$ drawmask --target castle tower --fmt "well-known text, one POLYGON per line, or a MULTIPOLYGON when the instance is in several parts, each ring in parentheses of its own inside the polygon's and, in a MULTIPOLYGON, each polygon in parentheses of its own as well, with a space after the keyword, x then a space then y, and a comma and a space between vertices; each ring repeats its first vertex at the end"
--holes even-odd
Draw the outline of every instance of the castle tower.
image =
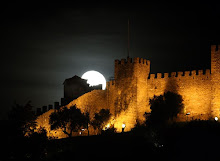
POLYGON ((140 122, 144 121, 144 113, 150 111, 150 109, 146 109, 148 104, 148 93, 147 82, 150 71, 150 61, 142 58, 137 58, 133 61, 135 61, 134 66, 134 79, 136 79, 136 83, 137 101, 136 107, 137 109, 137 118, 140 122))
POLYGON ((126 125, 126 129, 128 129, 129 124, 132 126, 136 124, 136 120, 143 120, 143 118, 139 118, 139 116, 143 115, 146 110, 147 104, 147 79, 149 75, 150 71, 150 61, 147 60, 142 58, 136 58, 132 59, 128 57, 127 59, 117 60, 115 60, 115 71, 114 75, 115 79, 114 81, 114 85, 108 86, 111 87, 107 89, 107 91, 111 91, 108 100, 111 113, 113 113, 116 117, 123 113, 125 117, 121 118, 121 123, 124 123, 128 125, 126 125), (142 114, 139 113, 144 113, 142 114))
POLYGON ((219 116, 220 112, 220 45, 212 45, 211 48, 211 74, 212 90, 212 94, 211 111, 211 116, 214 117, 218 117, 219 119, 220 115, 219 116))

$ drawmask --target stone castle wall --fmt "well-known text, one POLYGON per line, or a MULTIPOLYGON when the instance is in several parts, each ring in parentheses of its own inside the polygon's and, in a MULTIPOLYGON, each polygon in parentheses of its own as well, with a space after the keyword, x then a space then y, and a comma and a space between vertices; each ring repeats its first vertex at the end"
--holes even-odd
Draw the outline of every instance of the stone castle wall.
POLYGON ((87 93, 81 96, 69 103, 66 107, 69 108, 72 106, 76 105, 76 107, 80 109, 83 113, 88 112, 90 113, 90 117, 93 118, 95 113, 97 113, 102 109, 108 109, 107 104, 107 102, 106 91, 102 90, 94 90, 92 91, 87 93))
POLYGON ((174 92, 179 94, 183 97, 184 109, 184 113, 180 116, 182 120, 180 121, 195 119, 208 119, 211 114, 210 114, 212 95, 212 91, 211 74, 209 68, 205 71, 201 70, 196 71, 192 71, 165 73, 150 74, 149 78, 147 78, 148 72, 145 68, 150 69, 141 63, 138 72, 133 75, 128 79, 114 80, 107 83, 107 96, 108 106, 111 110, 112 113, 118 113, 117 117, 115 118, 116 128, 120 129, 122 124, 124 123, 128 126, 126 128, 128 131, 135 126, 137 120, 142 122, 144 118, 143 116, 145 112, 150 112, 149 99, 162 94, 168 91, 174 92), (140 71, 147 71, 144 74, 140 71), (121 86, 117 86, 118 83, 121 86))
POLYGON ((127 60, 123 59, 121 61, 117 60, 115 62, 115 80, 111 81, 107 83, 107 90, 106 88, 107 96, 108 106, 115 117, 112 122, 117 129, 121 132, 122 124, 126 124, 126 130, 130 130, 136 124, 136 120, 139 119, 140 114, 140 110, 144 109, 147 105, 146 100, 147 83, 147 79, 146 79, 149 74, 150 68, 150 62, 145 59, 134 58, 133 61, 131 58, 127 58, 127 60))
POLYGON ((144 119, 143 114, 146 112, 150 112, 149 99, 162 94, 165 92, 169 91, 177 93, 181 95, 183 99, 184 108, 183 112, 179 116, 179 120, 182 121, 198 119, 205 120, 216 117, 219 117, 220 97, 220 45, 218 46, 212 46, 212 56, 211 63, 212 75, 210 69, 204 70, 197 70, 181 72, 164 73, 150 74, 150 61, 144 59, 136 58, 133 59, 129 58, 127 60, 123 59, 121 61, 117 60, 115 62, 115 80, 108 82, 107 89, 107 95, 108 107, 111 109, 112 113, 116 113, 115 123, 117 123, 117 128, 120 129, 122 122, 126 124, 128 130, 135 126, 136 120, 142 122, 144 119))
POLYGON ((220 45, 216 46, 212 45, 214 46, 211 46, 211 68, 212 92, 212 106, 211 113, 212 111, 212 116, 218 116, 219 118, 220 110, 220 45))
POLYGON ((211 92, 212 88, 211 81, 211 77, 210 70, 206 70, 206 71, 201 70, 195 71, 176 72, 172 72, 169 78, 168 73, 164 73, 164 77, 162 78, 162 74, 161 73, 157 73, 157 78, 155 78, 155 74, 151 74, 149 79, 148 80, 148 91, 149 99, 153 97, 155 95, 157 96, 162 94, 167 91, 169 91, 180 94, 182 96, 183 100, 184 108, 184 112, 182 115, 182 119, 208 119, 210 115, 211 103, 211 92))
MULTIPOLYGON (((107 109, 106 91, 102 90, 94 90, 92 91, 87 93, 74 100, 67 105, 66 106, 67 108, 71 108, 69 107, 76 105, 76 107, 80 109, 83 113, 88 112, 90 113, 90 116, 91 120, 94 116, 94 114, 98 112, 102 109, 107 109)), ((42 126, 47 132, 47 136, 50 137, 59 138, 63 138, 67 137, 67 135, 63 133, 61 129, 53 130, 50 129, 49 118, 50 114, 56 110, 52 109, 43 114, 38 117, 36 121, 37 125, 37 129, 41 128, 42 126)), ((97 132, 92 128, 90 126, 90 133, 94 135, 97 132)), ((74 132, 73 135, 76 136, 80 135, 78 132, 74 132)), ((86 133, 81 134, 83 135, 87 135, 87 131, 86 133)))
POLYGON ((220 111, 220 45, 216 46, 212 46, 211 53, 211 72, 209 69, 205 70, 179 72, 150 74, 150 61, 145 59, 135 58, 133 59, 129 58, 120 60, 115 60, 115 80, 107 82, 106 90, 95 90, 85 94, 74 100, 66 106, 69 107, 75 105, 83 111, 81 112, 89 111, 92 119, 95 113, 102 109, 109 109, 113 117, 111 119, 109 123, 114 125, 118 132, 122 130, 122 124, 126 124, 125 132, 132 129, 138 121, 143 122, 144 118, 143 116, 145 112, 150 112, 149 99, 162 94, 165 92, 169 91, 177 93, 181 95, 183 99, 184 108, 183 113, 179 115, 179 120, 182 121, 197 119, 205 120, 216 117, 219 117, 220 111))

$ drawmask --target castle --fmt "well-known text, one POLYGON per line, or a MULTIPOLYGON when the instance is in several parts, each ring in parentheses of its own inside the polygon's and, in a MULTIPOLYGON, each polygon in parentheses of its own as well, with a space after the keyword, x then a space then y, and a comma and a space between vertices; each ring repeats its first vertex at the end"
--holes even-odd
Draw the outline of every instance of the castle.
MULTIPOLYGON (((126 125, 125 131, 131 130, 135 125, 137 121, 144 122, 144 112, 150 113, 149 99, 162 94, 167 91, 175 92, 181 95, 183 99, 184 108, 183 113, 179 114, 177 120, 184 121, 198 119, 202 120, 213 119, 219 117, 220 111, 220 45, 211 45, 211 69, 187 71, 181 72, 164 73, 150 74, 150 61, 142 58, 130 58, 119 60, 115 60, 114 80, 107 82, 106 90, 94 90, 79 97, 68 104, 67 107, 74 105, 81 109, 82 112, 89 112, 91 117, 101 109, 109 109, 112 115, 112 117, 108 124, 114 124, 114 126, 118 131, 122 131, 122 124, 126 125)), ((50 112, 40 116, 39 121, 42 117, 47 120, 50 112)), ((43 123, 38 123, 39 125, 43 126, 43 123)))

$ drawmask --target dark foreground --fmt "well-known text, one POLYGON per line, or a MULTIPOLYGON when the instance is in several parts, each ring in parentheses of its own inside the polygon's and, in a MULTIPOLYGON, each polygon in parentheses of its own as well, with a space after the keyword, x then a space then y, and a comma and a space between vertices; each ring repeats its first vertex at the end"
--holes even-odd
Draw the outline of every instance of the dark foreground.
POLYGON ((195 121, 190 123, 180 123, 157 129, 143 127, 139 127, 129 133, 113 134, 106 134, 98 136, 80 137, 76 137, 57 140, 48 140, 43 137, 39 136, 31 138, 21 138, 17 139, 8 137, 8 139, 2 138, 0 139, 8 144, 6 145, 2 145, 3 150, 1 155, 3 160, 15 160, 19 159, 40 160, 86 160, 90 159, 103 160, 109 159, 120 160, 130 159, 141 160, 204 160, 213 160, 219 159, 220 151, 220 127, 219 123, 210 121, 195 121))

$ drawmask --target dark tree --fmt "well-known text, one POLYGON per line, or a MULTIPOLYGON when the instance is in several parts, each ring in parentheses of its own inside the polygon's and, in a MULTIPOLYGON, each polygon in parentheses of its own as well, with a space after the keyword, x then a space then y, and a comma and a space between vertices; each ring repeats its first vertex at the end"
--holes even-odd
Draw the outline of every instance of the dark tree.
POLYGON ((91 125, 95 128, 93 129, 98 129, 98 130, 100 133, 103 128, 105 124, 110 118, 111 114, 109 110, 110 109, 102 109, 98 112, 100 113, 95 113, 94 119, 91 124, 93 124, 91 125))
POLYGON ((85 115, 85 126, 88 132, 88 137, 89 135, 89 124, 91 123, 90 120, 90 116, 89 112, 86 112, 85 115))
POLYGON ((86 126, 87 121, 86 117, 83 113, 82 114, 80 109, 76 108, 76 106, 73 106, 68 109, 69 108, 65 107, 60 109, 56 112, 53 112, 50 116, 49 122, 51 126, 51 130, 52 130, 56 129, 61 128, 64 133, 70 137, 71 137, 73 132, 76 131, 80 130, 81 128, 86 126))
POLYGON ((48 143, 47 132, 44 128, 40 128, 37 132, 31 133, 33 134, 29 136, 27 141, 26 156, 31 160, 44 160, 46 156, 47 144, 48 143))
POLYGON ((34 112, 33 113, 32 108, 31 101, 28 101, 24 106, 16 103, 13 105, 11 110, 8 115, 8 117, 13 126, 14 132, 17 135, 22 135, 31 134, 33 133, 35 128, 36 128, 36 121, 35 123, 36 118, 34 112))
POLYGON ((169 120, 173 120, 177 115, 179 113, 182 111, 184 106, 182 102, 183 100, 181 95, 175 93, 169 92, 165 92, 164 95, 156 96, 153 97, 150 101, 151 114, 149 115, 147 119, 150 123, 155 124, 161 124, 165 123, 169 120))

